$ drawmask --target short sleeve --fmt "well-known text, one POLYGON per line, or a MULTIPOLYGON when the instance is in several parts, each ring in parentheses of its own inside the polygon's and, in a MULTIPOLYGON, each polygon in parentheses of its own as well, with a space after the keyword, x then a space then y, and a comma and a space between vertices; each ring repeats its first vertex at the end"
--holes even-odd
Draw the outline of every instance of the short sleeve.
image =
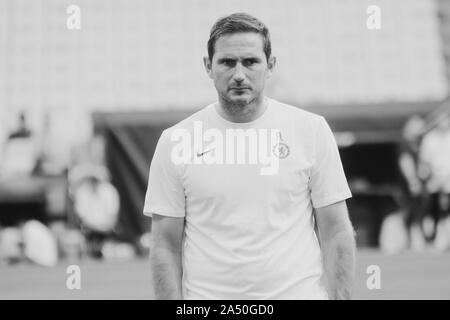
POLYGON ((343 168, 338 149, 334 136, 328 124, 324 118, 320 116, 316 132, 314 146, 314 163, 312 168, 309 183, 313 208, 318 208, 330 205, 337 202, 350 198, 352 196, 343 168))
POLYGON ((151 163, 149 172, 148 185, 145 197, 144 210, 144 215, 151 217, 153 213, 171 217, 185 217, 185 196, 183 186, 179 176, 178 168, 171 160, 171 144, 170 137, 167 130, 164 130, 157 144, 151 163))

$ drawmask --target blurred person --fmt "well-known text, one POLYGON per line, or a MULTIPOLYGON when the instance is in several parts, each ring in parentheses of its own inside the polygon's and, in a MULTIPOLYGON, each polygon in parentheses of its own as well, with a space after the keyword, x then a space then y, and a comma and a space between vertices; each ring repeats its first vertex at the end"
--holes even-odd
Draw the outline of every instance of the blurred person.
POLYGON ((3 145, 2 155, 2 159, 0 159, 0 178, 8 178, 22 176, 30 176, 35 169, 38 159, 38 148, 35 136, 29 127, 27 122, 25 113, 21 112, 18 117, 17 127, 9 133, 6 140, 3 145))
MULTIPOLYGON (((355 239, 345 200, 351 196, 332 131, 323 117, 264 96, 265 83, 274 70, 276 58, 272 56, 269 31, 262 22, 247 14, 237 13, 218 20, 212 28, 208 44, 208 56, 204 58, 205 71, 213 81, 218 95, 218 100, 172 127, 163 131, 156 148, 150 168, 148 186, 143 213, 152 218, 150 257, 156 298, 163 299, 351 299, 355 262, 355 239), (278 133, 268 149, 271 164, 278 163, 278 170, 271 173, 261 171, 262 164, 209 162, 234 153, 230 148, 221 149, 220 138, 231 132, 265 132, 270 129, 278 133), (177 163, 174 158, 179 146, 174 143, 179 133, 188 133, 187 141, 195 135, 193 127, 199 124, 209 130, 209 141, 217 139, 206 148, 192 148, 189 142, 187 162, 177 163)), ((240 151, 252 156, 254 151, 241 147, 240 151)), ((265 142, 261 133, 259 138, 265 142)))
POLYGON ((35 133, 30 128, 27 122, 25 113, 21 112, 18 116, 17 126, 8 134, 3 146, 2 158, 0 160, 0 203, 2 214, 1 220, 9 223, 17 223, 20 219, 34 217, 40 219, 45 219, 44 215, 46 188, 44 183, 35 175, 35 172, 38 161, 39 148, 35 133))
POLYGON ((82 164, 71 169, 69 173, 70 195, 73 200, 75 214, 79 220, 79 224, 86 238, 88 253, 94 257, 98 258, 102 258, 102 248, 106 241, 113 236, 114 230, 117 223, 120 206, 120 197, 118 191, 109 181, 109 173, 106 167, 99 165, 82 164))
POLYGON ((68 172, 69 194, 72 214, 69 215, 69 223, 74 227, 81 230, 82 235, 85 239, 85 252, 89 255, 98 258, 103 258, 102 249, 107 240, 114 237, 114 230, 117 224, 120 207, 120 197, 118 191, 112 184, 110 180, 110 173, 104 162, 104 139, 99 135, 93 135, 88 140, 75 145, 72 151, 72 161, 68 172))
POLYGON ((38 136, 39 148, 38 159, 35 171, 37 174, 44 175, 62 175, 67 168, 69 162, 65 153, 68 153, 67 143, 61 144, 61 138, 54 129, 54 124, 55 120, 49 111, 47 111, 43 113, 42 122, 42 129, 38 136))
POLYGON ((420 151, 422 139, 425 128, 425 120, 418 115, 414 115, 407 120, 404 126, 402 134, 402 140, 399 146, 399 155, 398 160, 401 176, 401 187, 403 195, 403 206, 405 209, 405 218, 406 227, 409 231, 410 247, 416 250, 421 250, 425 248, 426 242, 425 236, 422 227, 423 220, 426 214, 428 195, 426 188, 426 183, 429 176, 429 171, 428 167, 420 158, 420 151))
POLYGON ((43 130, 31 130, 27 122, 25 112, 19 114, 17 127, 9 134, 4 146, 3 156, 0 160, 0 198, 4 197, 9 201, 14 203, 11 210, 11 216, 16 216, 15 212, 21 212, 24 207, 23 214, 29 217, 32 216, 41 220, 46 221, 58 215, 64 215, 66 197, 65 186, 66 182, 65 177, 64 165, 56 165, 52 154, 48 152, 54 141, 49 139, 49 130, 50 124, 48 115, 44 115, 43 130), (26 207, 30 204, 34 205, 30 210, 26 207))
POLYGON ((435 236, 434 243, 436 248, 440 250, 447 250, 450 246, 450 221, 449 217, 450 207, 450 119, 448 114, 441 118, 436 127, 427 133, 424 138, 420 152, 421 156, 425 164, 429 166, 430 172, 430 177, 427 183, 427 191, 431 194, 430 205, 430 211, 435 217, 435 236))
POLYGON ((21 229, 17 227, 4 227, 3 229, 0 225, 0 266, 3 264, 12 264, 20 262, 24 259, 23 248, 23 243, 21 229))

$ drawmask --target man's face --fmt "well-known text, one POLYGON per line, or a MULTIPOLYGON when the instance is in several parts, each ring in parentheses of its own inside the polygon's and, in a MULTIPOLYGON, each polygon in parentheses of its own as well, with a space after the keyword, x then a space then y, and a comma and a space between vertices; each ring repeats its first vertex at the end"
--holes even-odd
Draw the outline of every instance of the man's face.
POLYGON ((237 105, 245 106, 257 99, 262 97, 264 90, 266 80, 271 74, 275 64, 275 58, 271 56, 268 63, 263 48, 263 41, 262 36, 256 33, 247 32, 245 33, 237 33, 222 36, 216 41, 214 55, 212 61, 207 57, 203 58, 209 77, 214 80, 214 84, 220 97, 227 102, 237 105))

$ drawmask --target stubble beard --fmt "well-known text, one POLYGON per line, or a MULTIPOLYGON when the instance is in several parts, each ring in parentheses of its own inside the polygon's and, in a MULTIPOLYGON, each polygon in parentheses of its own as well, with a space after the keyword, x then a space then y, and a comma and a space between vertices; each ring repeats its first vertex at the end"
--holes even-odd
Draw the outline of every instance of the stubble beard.
POLYGON ((223 108, 231 115, 236 116, 240 116, 257 112, 258 100, 263 100, 263 98, 258 95, 254 97, 248 101, 242 100, 234 101, 228 98, 225 94, 220 94, 220 102, 223 108))

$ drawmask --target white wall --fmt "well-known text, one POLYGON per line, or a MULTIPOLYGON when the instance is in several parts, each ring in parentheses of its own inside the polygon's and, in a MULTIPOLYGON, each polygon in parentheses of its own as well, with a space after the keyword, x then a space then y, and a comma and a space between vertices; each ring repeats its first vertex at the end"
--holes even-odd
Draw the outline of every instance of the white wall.
POLYGON ((299 103, 339 103, 393 101, 412 101, 444 98, 447 94, 447 84, 441 51, 435 4, 433 0, 392 0, 376 1, 354 0, 230 0, 224 1, 190 0, 0 0, 0 134, 12 125, 17 111, 27 109, 34 127, 40 127, 43 112, 49 111, 64 144, 89 134, 87 117, 92 110, 120 111, 177 108, 198 108, 215 98, 215 91, 202 66, 202 56, 206 54, 206 44, 211 26, 218 17, 232 12, 243 11, 253 14, 265 22, 272 32, 273 51, 278 57, 278 70, 269 85, 269 94, 281 100, 299 103), (366 28, 366 9, 372 3, 381 7, 382 27, 378 32, 366 28), (71 3, 81 7, 81 30, 68 30, 66 26, 66 9, 71 3))

